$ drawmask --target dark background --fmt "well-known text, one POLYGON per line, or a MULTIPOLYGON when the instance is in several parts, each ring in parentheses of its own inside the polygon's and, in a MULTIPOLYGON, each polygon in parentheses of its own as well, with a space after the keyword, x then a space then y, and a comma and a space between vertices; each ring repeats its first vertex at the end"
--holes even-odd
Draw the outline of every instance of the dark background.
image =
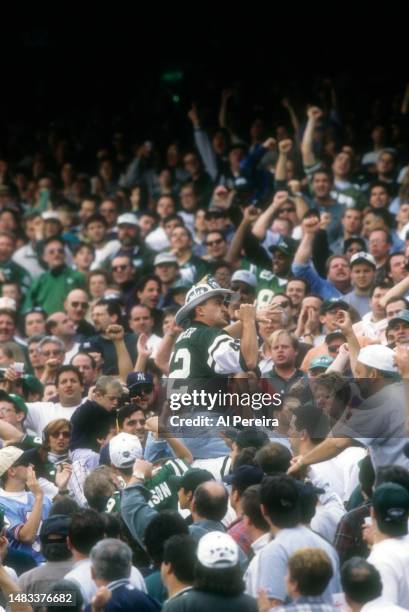
POLYGON ((286 119, 287 115, 280 105, 281 97, 288 95, 297 110, 304 112, 305 104, 316 102, 321 78, 332 78, 344 117, 366 118, 370 104, 378 97, 381 108, 380 116, 388 114, 394 96, 402 95, 409 73, 407 65, 406 19, 398 7, 375 9, 359 16, 354 5, 299 7, 295 5, 284 15, 275 14, 275 4, 270 7, 233 5, 222 17, 217 6, 195 4, 165 12, 158 4, 149 15, 139 14, 138 5, 130 8, 99 5, 94 14, 85 17, 78 8, 70 10, 63 6, 51 15, 11 19, 0 38, 2 93, 0 97, 0 134, 22 131, 27 139, 30 131, 45 128, 54 122, 67 131, 97 130, 101 145, 110 140, 115 129, 127 130, 130 140, 179 135, 190 131, 185 115, 192 101, 197 101, 209 126, 215 124, 222 87, 232 86, 238 91, 231 105, 246 125, 254 116, 262 116, 273 124, 286 119), (168 83, 163 80, 163 74, 177 71, 183 74, 178 82, 168 83))

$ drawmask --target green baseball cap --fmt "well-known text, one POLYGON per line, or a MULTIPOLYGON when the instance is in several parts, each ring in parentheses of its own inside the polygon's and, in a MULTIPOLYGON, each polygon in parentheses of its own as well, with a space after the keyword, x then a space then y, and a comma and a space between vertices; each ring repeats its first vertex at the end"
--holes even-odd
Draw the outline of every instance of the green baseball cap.
POLYGON ((21 396, 14 394, 10 394, 0 389, 0 401, 10 402, 15 406, 16 411, 23 412, 27 416, 28 410, 24 400, 21 396))
POLYGON ((312 361, 310 365, 309 370, 317 369, 319 368, 326 369, 332 364, 334 360, 330 357, 326 355, 322 355, 312 360, 312 361))
POLYGON ((409 501, 409 493, 403 486, 394 483, 388 482, 376 488, 372 497, 372 503, 378 525, 383 533, 393 536, 406 535, 408 531, 409 501))
POLYGON ((27 406, 24 400, 21 396, 14 394, 9 394, 10 399, 14 405, 17 411, 24 412, 27 416, 28 410, 27 406))
POLYGON ((44 390, 44 386, 39 379, 34 376, 30 374, 27 374, 22 376, 22 386, 24 393, 30 393, 28 392, 39 393, 42 397, 44 390))

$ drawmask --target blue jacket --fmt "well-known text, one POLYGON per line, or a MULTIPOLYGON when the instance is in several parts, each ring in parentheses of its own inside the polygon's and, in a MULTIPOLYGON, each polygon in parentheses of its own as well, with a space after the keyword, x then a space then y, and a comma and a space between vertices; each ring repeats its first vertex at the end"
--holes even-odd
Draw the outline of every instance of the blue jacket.
POLYGON ((336 297, 337 298, 342 298, 343 294, 329 281, 319 276, 311 263, 303 264, 296 264, 292 263, 292 272, 296 278, 301 278, 307 281, 309 288, 309 292, 320 295, 324 300, 336 297))

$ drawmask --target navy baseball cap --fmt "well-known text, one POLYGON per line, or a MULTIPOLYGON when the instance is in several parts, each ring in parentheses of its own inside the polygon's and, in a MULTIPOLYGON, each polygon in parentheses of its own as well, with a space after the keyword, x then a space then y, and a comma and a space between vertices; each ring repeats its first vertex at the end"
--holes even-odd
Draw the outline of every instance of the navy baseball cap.
POLYGON ((66 515, 60 514, 56 514, 43 521, 41 527, 39 536, 42 541, 53 542, 59 539, 64 541, 68 534, 68 530, 70 522, 70 517, 66 515), (55 536, 51 539, 50 536, 55 536))
POLYGON ((132 372, 127 376, 126 385, 130 392, 130 396, 133 396, 144 387, 150 391, 153 389, 153 378, 151 374, 143 372, 132 372))
POLYGON ((223 478, 223 481, 231 485, 240 492, 242 492, 250 486, 255 485, 260 483, 264 476, 264 472, 259 467, 255 466, 246 465, 242 465, 234 470, 231 474, 227 475, 223 478))
POLYGON ((333 297, 323 301, 320 308, 320 314, 322 315, 334 309, 338 309, 348 311, 349 309, 349 304, 340 298, 333 297))

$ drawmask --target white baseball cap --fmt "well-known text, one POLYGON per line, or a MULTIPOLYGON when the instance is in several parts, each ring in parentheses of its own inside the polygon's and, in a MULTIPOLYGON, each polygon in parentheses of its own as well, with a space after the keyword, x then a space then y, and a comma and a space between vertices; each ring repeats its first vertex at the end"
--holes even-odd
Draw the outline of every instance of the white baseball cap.
POLYGON ((8 446, 0 449, 0 476, 1 476, 23 455, 24 451, 14 446, 8 446))
POLYGON ((120 215, 117 220, 117 224, 118 226, 124 224, 136 226, 138 226, 138 220, 135 214, 131 213, 125 213, 121 215, 120 215))
POLYGON ((59 215, 57 211, 44 211, 41 215, 42 219, 45 221, 60 221, 60 219, 59 215))
POLYGON ((16 302, 13 298, 5 297, 0 297, 0 308, 5 309, 13 310, 17 310, 17 306, 16 302))
POLYGON ((363 251, 359 251, 361 252, 356 253, 352 256, 350 260, 350 264, 351 266, 358 263, 367 263, 375 268, 376 268, 376 262, 373 256, 369 253, 363 251))
POLYGON ((213 569, 222 568, 220 569, 236 566, 239 560, 239 551, 238 546, 231 536, 226 533, 214 531, 204 535, 199 541, 197 552, 197 558, 204 567, 213 569))
POLYGON ((231 279, 231 283, 237 281, 242 282, 254 288, 257 286, 257 279, 255 275, 251 272, 247 270, 237 270, 233 275, 231 279))
POLYGON ((109 443, 109 455, 111 463, 114 467, 121 469, 131 467, 136 459, 142 458, 143 450, 139 439, 137 436, 123 432, 121 432, 112 438, 109 443))
POLYGON ((398 371, 395 362, 395 352, 390 348, 377 343, 372 345, 369 345, 361 349, 356 360, 363 364, 381 371, 395 373, 398 371))
POLYGON ((156 255, 154 261, 154 266, 160 265, 163 264, 173 264, 178 265, 178 262, 176 257, 173 253, 169 252, 164 252, 156 255))

